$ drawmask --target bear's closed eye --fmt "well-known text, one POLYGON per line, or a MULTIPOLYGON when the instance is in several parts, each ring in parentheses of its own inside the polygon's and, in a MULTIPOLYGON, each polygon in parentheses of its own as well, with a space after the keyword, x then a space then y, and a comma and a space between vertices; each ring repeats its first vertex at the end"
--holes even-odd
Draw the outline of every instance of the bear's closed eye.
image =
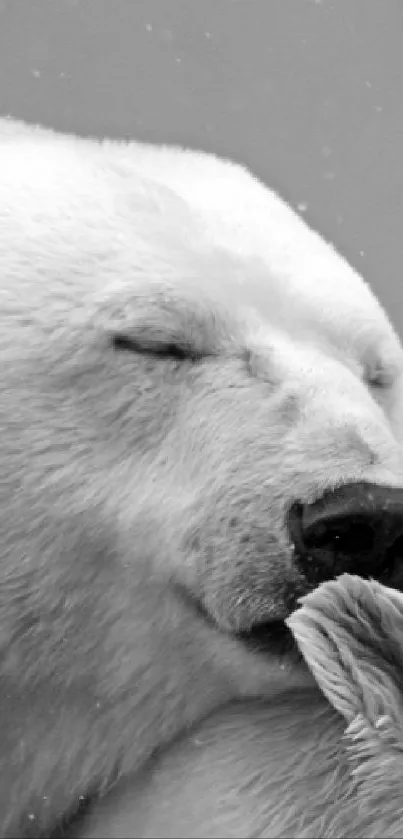
POLYGON ((122 334, 113 336, 113 345, 116 350, 137 353, 142 353, 153 354, 157 356, 168 357, 181 361, 188 359, 195 361, 200 359, 202 356, 201 352, 196 351, 191 345, 184 342, 164 339, 159 340, 154 337, 140 340, 137 340, 127 335, 122 334))

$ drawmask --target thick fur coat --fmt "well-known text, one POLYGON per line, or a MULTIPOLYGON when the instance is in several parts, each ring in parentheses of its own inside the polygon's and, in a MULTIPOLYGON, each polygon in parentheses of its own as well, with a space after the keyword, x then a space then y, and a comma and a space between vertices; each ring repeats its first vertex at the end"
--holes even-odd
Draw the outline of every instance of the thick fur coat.
POLYGON ((308 587, 296 560, 285 521, 293 501, 311 501, 340 483, 363 480, 402 486, 403 351, 388 319, 362 278, 275 194, 238 165, 186 150, 77 139, 7 121, 0 122, 0 836, 45 835, 76 811, 81 801, 142 766, 158 748, 223 704, 247 697, 276 697, 312 682, 297 653, 272 644, 263 656, 246 644, 242 635, 258 624, 284 620, 308 587))
POLYGON ((291 617, 290 624, 319 688, 297 692, 269 703, 250 702, 233 705, 213 716, 156 760, 133 782, 128 782, 99 804, 82 830, 73 834, 80 839, 117 839, 212 838, 319 839, 393 839, 403 834, 403 595, 376 583, 345 575, 336 582, 326 583, 306 598, 304 606, 291 617))

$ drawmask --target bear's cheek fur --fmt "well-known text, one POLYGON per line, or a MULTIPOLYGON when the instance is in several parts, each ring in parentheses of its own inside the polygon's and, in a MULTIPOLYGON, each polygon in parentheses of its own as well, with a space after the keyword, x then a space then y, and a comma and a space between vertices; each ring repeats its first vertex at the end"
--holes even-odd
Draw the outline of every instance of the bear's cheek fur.
POLYGON ((281 477, 281 459, 291 422, 284 422, 284 400, 273 394, 269 385, 264 389, 233 361, 218 360, 202 362, 198 374, 191 373, 180 388, 174 419, 153 461, 152 478, 154 489, 149 495, 162 528, 166 528, 173 575, 197 600, 223 629, 248 629, 251 623, 273 619, 282 619, 290 612, 289 591, 302 593, 299 575, 292 564, 292 551, 284 526, 285 507, 281 477))

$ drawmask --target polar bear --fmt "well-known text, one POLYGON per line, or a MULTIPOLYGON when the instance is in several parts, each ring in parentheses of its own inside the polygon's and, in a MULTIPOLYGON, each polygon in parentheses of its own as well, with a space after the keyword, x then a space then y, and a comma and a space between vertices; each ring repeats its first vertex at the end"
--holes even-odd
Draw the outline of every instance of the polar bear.
POLYGON ((99 803, 74 832, 74 839, 188 839, 201 837, 205 839, 263 837, 267 839, 339 839, 343 837, 366 839, 401 837, 403 830, 403 696, 402 692, 403 642, 403 595, 380 584, 345 574, 336 581, 326 582, 306 597, 303 605, 288 620, 318 685, 265 703, 253 701, 233 704, 217 712, 151 762, 146 771, 123 783, 99 803))
POLYGON ((156 750, 223 704, 248 697, 274 698, 313 682, 284 623, 300 596, 344 570, 371 575, 400 587, 400 542, 403 530, 402 385, 403 349, 387 317, 363 279, 274 193, 237 164, 182 149, 80 139, 5 120, 0 123, 0 409, 1 695, 0 836, 46 836, 78 810, 81 803, 141 767, 156 750))

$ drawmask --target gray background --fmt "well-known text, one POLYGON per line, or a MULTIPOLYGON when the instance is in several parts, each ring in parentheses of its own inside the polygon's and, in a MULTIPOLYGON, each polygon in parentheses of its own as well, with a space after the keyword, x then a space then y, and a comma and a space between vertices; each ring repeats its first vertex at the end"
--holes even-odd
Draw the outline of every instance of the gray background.
POLYGON ((366 275, 403 333, 403 2, 393 0, 0 0, 0 112, 76 133, 176 142, 215 151, 247 163, 253 171, 273 185, 366 275))

